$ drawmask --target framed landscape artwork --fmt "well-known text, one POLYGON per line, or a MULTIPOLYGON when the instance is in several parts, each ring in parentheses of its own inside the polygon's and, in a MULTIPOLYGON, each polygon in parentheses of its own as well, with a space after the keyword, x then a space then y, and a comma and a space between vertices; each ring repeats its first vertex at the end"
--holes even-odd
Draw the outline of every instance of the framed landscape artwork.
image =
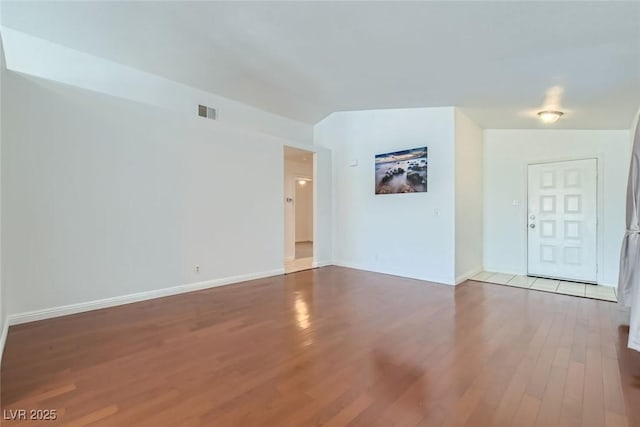
POLYGON ((427 192, 428 150, 426 146, 417 148, 376 155, 375 158, 375 194, 385 194, 427 192))

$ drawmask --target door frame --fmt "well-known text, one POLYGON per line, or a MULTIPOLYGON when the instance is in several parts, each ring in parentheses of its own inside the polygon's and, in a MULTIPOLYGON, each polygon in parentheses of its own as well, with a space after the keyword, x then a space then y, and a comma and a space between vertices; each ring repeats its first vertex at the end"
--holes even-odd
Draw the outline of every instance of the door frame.
POLYGON ((525 247, 523 251, 523 264, 525 267, 525 275, 528 275, 529 269, 529 256, 528 258, 529 246, 528 217, 529 191, 529 166, 542 164, 586 160, 596 160, 596 257, 597 263, 596 284, 601 284, 603 275, 602 267, 604 264, 604 221, 600 220, 604 217, 604 168, 604 153, 597 153, 592 155, 576 156, 569 156, 528 160, 523 164, 524 176, 524 187, 525 203, 521 218, 522 232, 524 236, 525 247))
MULTIPOLYGON (((312 268, 318 267, 318 235, 317 228, 319 207, 318 206, 318 150, 313 147, 289 143, 283 144, 282 153, 282 174, 282 181, 293 195, 295 204, 295 185, 296 179, 303 178, 312 180, 312 190, 313 210, 312 208, 313 222, 312 234, 313 242, 313 249, 312 268), (303 176, 299 174, 292 174, 293 179, 287 179, 285 172, 285 166, 284 151, 286 147, 307 151, 311 155, 312 171, 311 176, 303 176)), ((283 206, 283 237, 284 249, 286 248, 287 242, 286 224, 287 206, 286 195, 283 195, 282 200, 284 201, 283 206)), ((295 259, 295 205, 292 210, 294 228, 291 234, 293 242, 293 259, 295 259)), ((283 249, 282 258, 282 264, 292 259, 287 259, 283 249)), ((321 265, 328 265, 324 263, 321 265)))

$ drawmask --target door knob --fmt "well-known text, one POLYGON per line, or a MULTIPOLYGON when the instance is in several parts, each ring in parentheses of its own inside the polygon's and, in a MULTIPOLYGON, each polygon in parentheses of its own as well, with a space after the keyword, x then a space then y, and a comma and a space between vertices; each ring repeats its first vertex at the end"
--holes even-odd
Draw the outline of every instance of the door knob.
POLYGON ((537 226, 535 224, 531 224, 528 226, 532 229, 533 229, 537 226))

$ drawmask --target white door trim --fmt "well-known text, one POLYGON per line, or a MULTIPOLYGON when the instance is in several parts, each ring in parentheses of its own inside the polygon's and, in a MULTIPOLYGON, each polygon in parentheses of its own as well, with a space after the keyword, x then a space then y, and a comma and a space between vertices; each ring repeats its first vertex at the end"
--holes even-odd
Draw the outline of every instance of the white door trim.
POLYGON ((596 209, 597 221, 596 246, 598 267, 596 284, 605 284, 603 267, 604 263, 604 182, 606 178, 604 174, 604 166, 605 156, 603 152, 580 156, 566 156, 547 158, 530 159, 525 161, 522 165, 522 172, 524 176, 522 193, 526 202, 521 217, 521 233, 523 233, 525 246, 522 252, 523 265, 525 269, 525 275, 528 271, 528 201, 529 197, 528 186, 528 171, 529 165, 593 159, 597 161, 596 209))

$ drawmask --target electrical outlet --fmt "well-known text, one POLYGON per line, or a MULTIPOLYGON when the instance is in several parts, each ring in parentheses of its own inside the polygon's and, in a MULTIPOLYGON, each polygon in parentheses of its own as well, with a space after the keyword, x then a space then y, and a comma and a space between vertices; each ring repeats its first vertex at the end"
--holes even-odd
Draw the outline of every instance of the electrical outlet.
POLYGON ((200 273, 200 266, 198 265, 195 266, 195 271, 196 273, 200 273))

